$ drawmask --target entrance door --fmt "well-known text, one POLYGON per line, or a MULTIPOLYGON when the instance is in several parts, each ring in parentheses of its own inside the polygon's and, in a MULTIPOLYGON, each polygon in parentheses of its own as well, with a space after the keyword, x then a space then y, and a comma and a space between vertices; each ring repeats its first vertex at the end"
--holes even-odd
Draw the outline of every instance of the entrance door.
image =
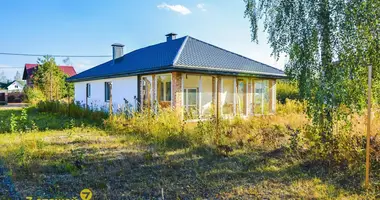
POLYGON ((237 112, 237 114, 244 115, 246 114, 246 109, 247 101, 246 103, 247 88, 246 81, 242 79, 238 79, 237 82, 237 97, 236 101, 237 107, 236 106, 237 112))
POLYGON ((198 89, 196 88, 185 88, 184 91, 185 94, 184 99, 184 104, 187 118, 190 119, 195 119, 198 115, 198 89))

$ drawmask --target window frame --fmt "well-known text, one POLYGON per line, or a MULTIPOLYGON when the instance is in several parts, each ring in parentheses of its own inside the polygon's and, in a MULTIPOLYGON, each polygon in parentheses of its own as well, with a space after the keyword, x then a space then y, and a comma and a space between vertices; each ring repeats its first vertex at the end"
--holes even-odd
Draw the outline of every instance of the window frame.
POLYGON ((105 102, 109 102, 110 100, 111 93, 110 88, 110 84, 112 84, 112 82, 104 82, 104 98, 105 102))
POLYGON ((86 98, 91 98, 91 83, 86 83, 86 98))

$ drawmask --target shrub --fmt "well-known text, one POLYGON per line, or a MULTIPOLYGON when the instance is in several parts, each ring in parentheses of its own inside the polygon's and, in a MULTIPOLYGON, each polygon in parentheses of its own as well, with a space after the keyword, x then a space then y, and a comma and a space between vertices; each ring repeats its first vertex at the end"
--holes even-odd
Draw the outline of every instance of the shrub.
POLYGON ((45 101, 46 99, 46 98, 42 91, 37 88, 27 87, 25 90, 25 92, 26 98, 29 103, 34 105, 41 101, 45 101))
POLYGON ((305 113, 306 107, 306 102, 304 101, 302 102, 297 100, 287 99, 286 99, 284 103, 278 103, 277 106, 276 110, 276 114, 281 115, 297 114, 297 113, 300 114, 305 113))
POLYGON ((11 113, 9 124, 9 129, 0 129, 0 130, 5 132, 8 131, 13 132, 11 133, 17 132, 21 133, 29 131, 34 130, 36 129, 34 121, 29 119, 28 115, 27 110, 26 108, 23 108, 20 115, 16 115, 13 113, 11 113))
POLYGON ((294 82, 293 82, 285 80, 283 81, 278 81, 276 84, 277 100, 281 102, 281 103, 285 103, 286 101, 286 99, 296 100, 300 100, 299 92, 297 84, 294 82))

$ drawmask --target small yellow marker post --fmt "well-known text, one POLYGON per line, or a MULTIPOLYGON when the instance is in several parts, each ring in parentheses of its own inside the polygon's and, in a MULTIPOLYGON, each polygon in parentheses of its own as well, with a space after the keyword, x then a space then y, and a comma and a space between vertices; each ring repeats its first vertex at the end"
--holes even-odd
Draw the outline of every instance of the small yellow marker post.
POLYGON ((365 186, 368 190, 369 186, 369 180, 370 162, 370 145, 371 127, 371 96, 372 78, 372 67, 370 64, 368 67, 368 102, 367 125, 366 152, 366 167, 365 182, 365 186))
POLYGON ((82 200, 91 200, 92 198, 92 191, 88 189, 84 189, 80 192, 80 196, 82 200))

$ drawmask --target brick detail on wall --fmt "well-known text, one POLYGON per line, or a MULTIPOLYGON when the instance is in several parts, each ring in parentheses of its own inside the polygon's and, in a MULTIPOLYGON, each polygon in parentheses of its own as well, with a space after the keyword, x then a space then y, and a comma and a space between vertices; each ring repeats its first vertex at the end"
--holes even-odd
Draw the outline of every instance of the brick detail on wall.
POLYGON ((152 77, 152 96, 153 94, 152 103, 152 107, 156 112, 157 106, 157 90, 156 75, 153 74, 152 77))
POLYGON ((138 78, 139 83, 140 81, 139 86, 139 94, 138 101, 139 99, 140 108, 139 108, 140 110, 145 109, 143 106, 143 78, 144 77, 140 76, 138 78))
POLYGON ((182 74, 179 72, 172 72, 172 104, 173 108, 181 108, 182 106, 182 98, 183 93, 182 90, 182 74))

